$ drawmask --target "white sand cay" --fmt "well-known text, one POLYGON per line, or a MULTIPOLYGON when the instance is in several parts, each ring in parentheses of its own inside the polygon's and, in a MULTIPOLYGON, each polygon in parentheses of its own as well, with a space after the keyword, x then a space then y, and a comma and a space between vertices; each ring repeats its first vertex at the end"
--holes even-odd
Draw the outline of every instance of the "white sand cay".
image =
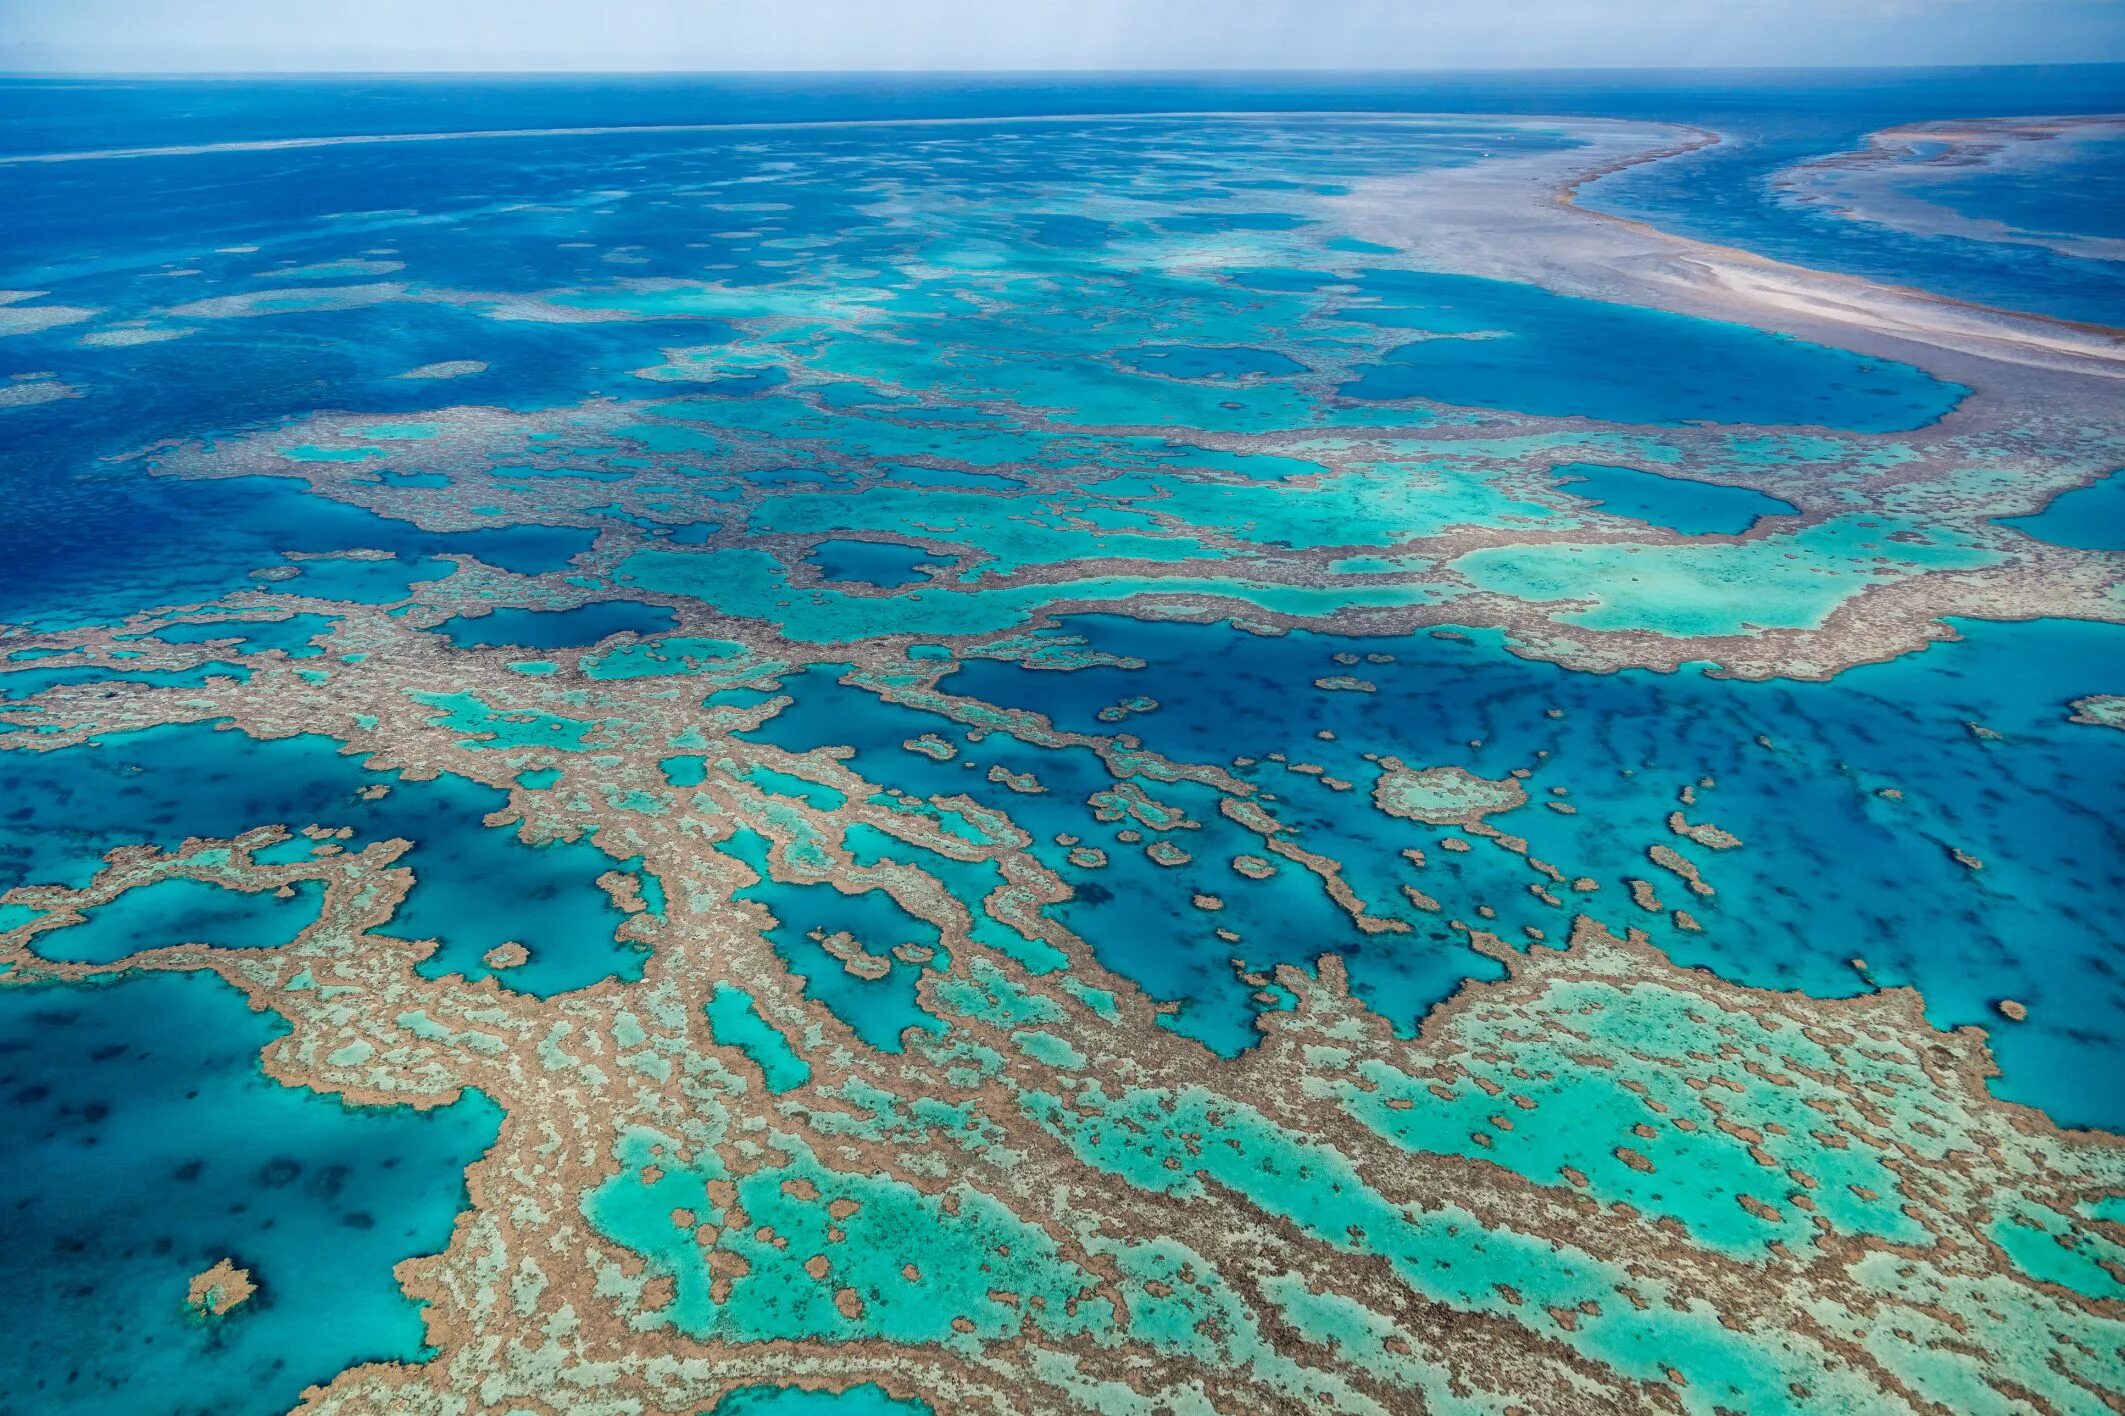
POLYGON ((1670 159, 1719 141, 1714 133, 1672 125, 1606 120, 1543 120, 1584 140, 1585 146, 1365 182, 1335 203, 1358 237, 1399 247, 1426 268, 1533 283, 1560 293, 1639 304, 1745 324, 1918 365, 1944 377, 1958 378, 1972 360, 2109 379, 2125 378, 2125 332, 1969 304, 1917 290, 1793 265, 1729 247, 1704 243, 1578 206, 1575 196, 1589 181, 1638 163, 1670 159))

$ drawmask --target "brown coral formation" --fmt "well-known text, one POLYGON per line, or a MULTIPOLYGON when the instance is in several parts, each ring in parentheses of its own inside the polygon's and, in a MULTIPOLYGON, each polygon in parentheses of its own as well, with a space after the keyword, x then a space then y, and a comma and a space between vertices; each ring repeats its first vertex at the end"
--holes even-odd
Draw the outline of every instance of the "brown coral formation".
POLYGON ((249 1271, 236 1265, 232 1259, 225 1257, 189 1280, 185 1302, 187 1309, 201 1318, 219 1319, 246 1304, 259 1291, 249 1271))

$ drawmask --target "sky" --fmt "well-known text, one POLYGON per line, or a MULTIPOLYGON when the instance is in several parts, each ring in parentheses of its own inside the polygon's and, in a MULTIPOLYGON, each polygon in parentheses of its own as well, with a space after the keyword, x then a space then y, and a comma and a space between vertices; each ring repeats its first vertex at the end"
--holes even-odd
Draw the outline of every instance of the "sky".
POLYGON ((367 72, 801 70, 1415 69, 2125 62, 2125 0, 0 0, 0 70, 15 72, 367 72))

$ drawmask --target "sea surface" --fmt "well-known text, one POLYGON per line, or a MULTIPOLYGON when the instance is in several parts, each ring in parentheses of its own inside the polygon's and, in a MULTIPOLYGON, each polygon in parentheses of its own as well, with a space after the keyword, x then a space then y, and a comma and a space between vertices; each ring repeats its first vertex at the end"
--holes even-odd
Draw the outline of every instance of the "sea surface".
POLYGON ((1044 1409, 1549 1409, 1564 1391, 1623 1410, 2082 1409, 2125 1392, 2125 989, 2116 919, 2125 881, 2125 417, 2075 386, 2025 413, 1920 362, 1431 268, 1350 229, 1354 202, 1407 175, 1575 153, 1588 117, 1711 130, 1719 142, 1583 186, 1581 206, 1782 261, 2085 326, 2125 326, 2115 140, 2054 142, 2029 164, 1879 179, 1961 218, 1928 227, 1797 197, 1796 176, 1907 123, 2125 112, 2125 67, 2047 69, 1359 76, 0 80, 0 1056, 0 1267, 29 1314, 0 1360, 0 1411, 279 1412, 337 1377, 352 1410, 403 1381, 512 1408, 554 1390, 717 1413, 1044 1409), (227 1258, 258 1290, 223 1313, 187 1300, 188 1283, 227 1258))

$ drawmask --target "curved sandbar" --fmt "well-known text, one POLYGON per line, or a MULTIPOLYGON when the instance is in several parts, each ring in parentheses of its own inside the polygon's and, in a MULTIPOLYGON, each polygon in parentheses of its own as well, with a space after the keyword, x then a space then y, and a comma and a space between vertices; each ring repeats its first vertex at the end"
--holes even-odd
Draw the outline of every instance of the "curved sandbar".
POLYGON ((1922 173, 2001 171, 2070 158, 2070 150, 2088 140, 2125 141, 2125 114, 2071 116, 1931 121, 1894 126, 1867 134, 1862 147, 1813 159, 1778 173, 1777 188, 1796 202, 1823 205, 1845 218, 1896 227, 1923 235, 1942 235, 1983 242, 2032 246, 2077 260, 2125 261, 2125 238, 2020 228, 2004 220, 1975 216, 1898 188, 1898 180, 1922 173))
POLYGON ((1358 237, 1394 244, 1426 268, 1526 282, 1555 291, 1739 323, 1917 365, 1938 376, 2044 403, 2116 397, 2115 391, 2081 392, 2058 375, 2125 378, 2125 335, 2106 327, 2001 311, 1899 286, 1787 264, 1739 249, 1690 239, 1579 205, 1578 194, 1591 181, 1635 165, 1680 156, 1721 141, 1709 130, 1623 120, 1553 120, 1584 145, 1568 151, 1494 157, 1481 164, 1366 181, 1335 203, 1358 237), (2043 373, 2041 379, 2009 374, 2015 367, 2043 373))

